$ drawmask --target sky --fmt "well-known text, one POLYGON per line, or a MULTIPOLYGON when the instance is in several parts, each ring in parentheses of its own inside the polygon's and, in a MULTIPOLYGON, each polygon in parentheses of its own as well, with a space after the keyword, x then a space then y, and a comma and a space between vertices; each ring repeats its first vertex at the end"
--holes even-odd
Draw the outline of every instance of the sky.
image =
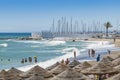
POLYGON ((55 20, 55 22, 62 17, 66 17, 69 21, 72 16, 74 20, 82 21, 80 20, 82 20, 85 22, 89 22, 94 20, 96 21, 100 21, 103 23, 110 21, 113 26, 116 26, 116 22, 119 21, 120 17, 120 0, 0 0, 0 32, 39 32, 43 30, 49 30, 52 25, 53 17, 55 20))

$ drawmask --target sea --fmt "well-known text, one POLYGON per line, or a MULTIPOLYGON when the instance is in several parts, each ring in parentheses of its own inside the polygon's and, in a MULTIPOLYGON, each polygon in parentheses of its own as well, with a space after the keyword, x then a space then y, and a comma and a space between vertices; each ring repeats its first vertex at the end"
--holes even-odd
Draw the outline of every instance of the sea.
POLYGON ((97 55, 99 54, 103 55, 108 53, 107 52, 108 49, 112 51, 120 50, 119 48, 115 47, 115 46, 112 42, 102 41, 86 41, 82 40, 73 42, 73 41, 55 40, 20 40, 15 39, 18 38, 23 37, 27 37, 31 36, 31 33, 0 33, 0 66, 0 70, 5 69, 11 69, 9 68, 13 67, 17 68, 23 71, 26 71, 32 67, 36 65, 38 65, 44 68, 45 68, 57 62, 57 61, 61 61, 62 59, 66 60, 68 57, 71 62, 74 58, 74 51, 76 51, 77 58, 76 59, 82 62, 83 61, 97 60, 96 59, 97 55), (96 53, 96 56, 94 57, 89 57, 88 53, 88 49, 94 49, 96 53), (26 58, 27 60, 27 62, 23 63, 21 63, 21 60, 26 58), (36 64, 34 61, 34 57, 37 57, 38 62, 36 64), (32 62, 29 62, 28 59, 30 57, 32 58, 32 62), (11 39, 7 39, 8 38, 13 38, 11 39), (6 39, 4 39, 5 37, 6 39))

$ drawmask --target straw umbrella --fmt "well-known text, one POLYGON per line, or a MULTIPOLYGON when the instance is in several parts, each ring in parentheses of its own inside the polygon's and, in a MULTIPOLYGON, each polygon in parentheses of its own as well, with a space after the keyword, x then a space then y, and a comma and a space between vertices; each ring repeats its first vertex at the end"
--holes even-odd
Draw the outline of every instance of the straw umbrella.
POLYGON ((108 56, 104 57, 106 58, 110 61, 113 61, 114 59, 112 57, 108 56))
POLYGON ((74 59, 74 60, 68 65, 72 68, 80 64, 80 62, 78 62, 78 61, 74 59))
POLYGON ((102 78, 100 76, 106 74, 114 74, 118 73, 118 71, 112 67, 111 66, 107 66, 105 63, 101 62, 99 62, 99 63, 92 67, 82 71, 82 73, 86 74, 90 75, 89 74, 97 75, 100 77, 98 78, 102 78))
POLYGON ((9 75, 8 72, 4 70, 3 69, 0 73, 0 80, 6 80, 10 79, 11 75, 10 77, 10 73, 9 75))
POLYGON ((51 70, 60 64, 61 63, 57 62, 51 66, 47 67, 46 70, 51 70))
POLYGON ((113 65, 111 61, 107 58, 103 58, 100 62, 102 62, 102 63, 107 65, 105 66, 112 66, 113 68, 113 65))
POLYGON ((105 80, 120 80, 120 73, 116 75, 105 80))
POLYGON ((120 58, 118 58, 113 61, 112 62, 113 65, 115 66, 120 65, 120 58))
POLYGON ((46 78, 52 77, 53 75, 48 72, 44 69, 39 66, 34 66, 34 67, 27 71, 27 72, 21 74, 19 75, 23 78, 27 78, 35 74, 37 74, 46 78))
POLYGON ((69 68, 68 66, 62 63, 60 64, 56 67, 50 71, 52 73, 56 75, 64 71, 69 68))
POLYGON ((17 79, 15 78, 19 79, 20 79, 20 78, 19 74, 23 73, 23 72, 13 67, 11 69, 6 72, 9 74, 10 74, 12 79, 17 79))
POLYGON ((45 80, 43 76, 39 76, 38 74, 34 74, 34 75, 27 79, 24 80, 45 80))
POLYGON ((73 68, 74 69, 79 72, 82 70, 84 70, 90 67, 92 67, 92 65, 85 61, 86 62, 82 62, 84 63, 78 65, 73 68))
POLYGON ((116 68, 120 73, 120 65, 116 66, 113 68, 116 68))
POLYGON ((58 75, 51 79, 52 80, 91 80, 89 78, 81 73, 76 72, 74 69, 70 68, 68 68, 68 69, 58 75))
POLYGON ((23 73, 23 72, 13 67, 11 69, 7 71, 8 73, 15 76, 15 75, 19 75, 19 74, 23 73))

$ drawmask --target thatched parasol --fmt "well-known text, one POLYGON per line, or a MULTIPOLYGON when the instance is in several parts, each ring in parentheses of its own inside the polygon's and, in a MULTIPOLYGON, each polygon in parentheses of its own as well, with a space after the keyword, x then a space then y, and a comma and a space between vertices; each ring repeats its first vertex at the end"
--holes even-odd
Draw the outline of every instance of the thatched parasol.
POLYGON ((46 70, 51 70, 60 64, 61 63, 57 62, 51 66, 47 67, 46 70))
POLYGON ((114 60, 113 59, 112 64, 115 66, 120 65, 120 58, 118 58, 114 60))
POLYGON ((68 65, 72 68, 80 64, 80 62, 76 60, 74 60, 68 65))
POLYGON ((118 71, 112 67, 111 66, 107 66, 105 63, 101 62, 99 62, 99 63, 92 67, 82 71, 82 73, 87 74, 101 75, 106 74, 113 74, 118 73, 118 71))
POLYGON ((100 62, 102 62, 102 63, 107 65, 105 66, 109 66, 113 67, 113 65, 111 61, 107 58, 103 58, 100 62))
POLYGON ((116 68, 120 73, 120 65, 116 66, 113 68, 116 68))
POLYGON ((120 73, 116 75, 105 80, 120 80, 120 73))
POLYGON ((3 70, 0 72, 0 80, 6 80, 10 79, 11 76, 10 75, 7 71, 3 70))
POLYGON ((13 67, 11 69, 7 71, 9 74, 14 75, 18 75, 22 73, 23 73, 23 72, 13 67))
POLYGON ((78 65, 73 68, 74 69, 79 72, 82 70, 84 70, 90 67, 92 67, 92 65, 85 61, 86 62, 82 62, 84 63, 78 65))
POLYGON ((50 80, 91 80, 89 78, 81 73, 76 72, 74 69, 70 68, 66 70, 53 78, 50 80))
POLYGON ((27 79, 25 80, 45 80, 43 76, 39 76, 38 74, 34 74, 34 75, 27 79))
POLYGON ((110 61, 113 61, 114 59, 112 57, 108 56, 104 57, 106 58, 110 61))
POLYGON ((27 78, 34 75, 35 74, 39 74, 37 75, 42 76, 46 78, 51 77, 52 77, 52 74, 51 74, 44 69, 39 66, 36 66, 32 68, 31 69, 24 73, 20 74, 21 77, 26 78, 27 78))
POLYGON ((50 71, 52 73, 56 75, 64 71, 69 68, 68 66, 62 63, 60 64, 56 67, 50 71))

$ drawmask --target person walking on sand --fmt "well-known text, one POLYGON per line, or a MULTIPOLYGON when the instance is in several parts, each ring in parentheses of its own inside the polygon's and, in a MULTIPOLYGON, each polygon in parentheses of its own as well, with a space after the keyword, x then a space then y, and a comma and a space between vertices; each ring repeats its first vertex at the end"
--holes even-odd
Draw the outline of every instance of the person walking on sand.
POLYGON ((100 55, 99 53, 96 59, 97 59, 97 62, 100 61, 100 55))
POLYGON ((111 51, 109 49, 107 50, 109 55, 110 55, 111 51))
POLYGON ((95 57, 95 50, 92 49, 91 54, 92 57, 95 57))
POLYGON ((91 54, 89 53, 91 52, 89 48, 88 51, 89 58, 91 54))

